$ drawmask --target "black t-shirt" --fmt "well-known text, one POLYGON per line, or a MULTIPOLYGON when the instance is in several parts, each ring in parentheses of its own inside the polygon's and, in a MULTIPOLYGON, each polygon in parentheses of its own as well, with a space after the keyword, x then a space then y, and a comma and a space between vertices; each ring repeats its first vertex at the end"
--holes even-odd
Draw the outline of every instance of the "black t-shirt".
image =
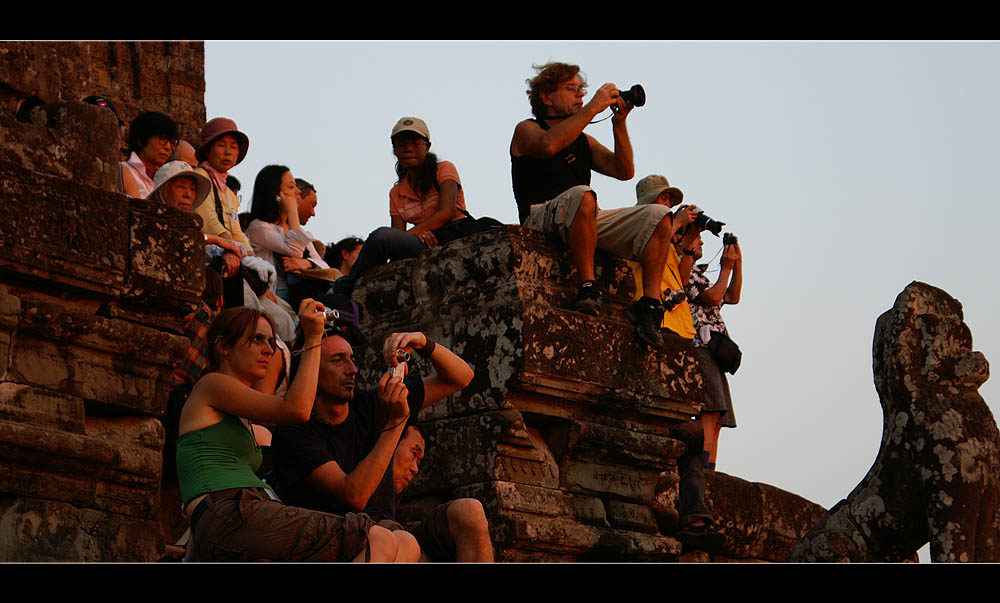
MULTIPOLYGON (((525 156, 517 157, 511 156, 511 169, 513 190, 519 214, 519 221, 522 225, 530 213, 531 205, 547 202, 566 190, 579 185, 587 185, 591 184, 592 154, 587 136, 582 133, 571 144, 550 158, 538 158, 525 156)), ((551 129, 544 120, 533 119, 544 130, 551 129)))
MULTIPOLYGON (((341 515, 356 510, 314 489, 304 481, 306 476, 329 461, 335 461, 346 474, 352 472, 374 447, 388 421, 385 406, 377 398, 377 390, 359 390, 349 404, 348 417, 342 424, 332 426, 313 419, 306 423, 293 425, 279 425, 273 430, 272 453, 274 470, 272 486, 285 504, 313 509, 341 515)), ((395 519, 395 497, 392 462, 390 462, 379 485, 363 510, 375 520, 395 519)), ((407 424, 414 423, 424 401, 424 387, 420 374, 414 371, 409 373, 403 380, 409 391, 408 400, 410 415, 407 424)))

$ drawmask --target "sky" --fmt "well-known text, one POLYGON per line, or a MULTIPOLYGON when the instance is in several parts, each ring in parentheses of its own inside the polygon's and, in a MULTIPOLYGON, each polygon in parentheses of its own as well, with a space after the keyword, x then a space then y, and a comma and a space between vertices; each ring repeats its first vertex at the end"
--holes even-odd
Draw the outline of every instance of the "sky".
MULTIPOLYGON (((998 194, 994 184, 1000 152, 1000 44, 988 42, 533 42, 525 41, 357 42, 223 42, 205 43, 207 117, 232 117, 251 140, 247 159, 231 172, 242 181, 246 211, 256 171, 271 163, 283 164, 318 188, 319 205, 307 228, 326 243, 388 225, 388 191, 396 179, 388 133, 402 115, 426 120, 436 155, 457 165, 470 213, 516 224, 517 214, 511 190, 509 144, 515 124, 530 117, 525 81, 535 73, 531 66, 553 60, 579 64, 592 90, 609 81, 623 90, 638 82, 646 89, 647 105, 633 110, 627 120, 635 157, 636 178, 622 182, 596 174, 592 184, 604 209, 635 205, 635 182, 651 173, 663 174, 693 202, 738 235, 745 262, 742 301, 722 311, 731 335, 743 350, 743 364, 730 381, 738 427, 722 431, 717 470, 782 488, 829 508, 852 490, 872 466, 881 442, 882 412, 873 384, 871 352, 875 321, 909 282, 917 280, 942 288, 962 303, 976 350, 999 359, 1000 321, 993 310, 1000 293, 995 267, 998 194)), ((611 122, 588 125, 586 132, 611 148, 611 122)), ((996 416, 1000 399, 995 379, 979 388, 996 416)), ((705 254, 716 271, 721 240, 705 234, 705 254)))

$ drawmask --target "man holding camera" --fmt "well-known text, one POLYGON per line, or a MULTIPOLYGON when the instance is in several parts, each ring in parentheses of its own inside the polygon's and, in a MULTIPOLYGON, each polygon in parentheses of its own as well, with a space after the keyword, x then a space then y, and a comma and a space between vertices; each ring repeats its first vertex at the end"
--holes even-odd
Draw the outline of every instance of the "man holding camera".
POLYGON ((594 251, 598 248, 623 258, 638 260, 647 278, 643 284, 643 296, 626 309, 626 316, 635 323, 638 336, 649 345, 660 347, 663 342, 659 329, 663 314, 659 289, 672 235, 683 220, 668 220, 669 208, 652 204, 601 211, 598 206, 596 192, 589 186, 592 170, 623 181, 634 177, 633 153, 626 126, 626 119, 634 104, 625 99, 614 84, 607 83, 598 88, 589 102, 584 103, 586 83, 581 79, 578 66, 554 62, 536 68, 538 74, 528 81, 528 94, 534 118, 520 122, 515 128, 510 147, 513 189, 521 224, 534 230, 558 235, 568 245, 571 261, 577 273, 579 290, 569 309, 595 316, 600 315, 601 295, 595 284, 594 251), (614 152, 583 132, 595 116, 609 108, 613 111, 614 152))
MULTIPOLYGON (((420 332, 391 334, 380 351, 391 370, 383 374, 376 390, 357 390, 353 345, 365 342, 355 323, 339 318, 329 327, 321 348, 321 360, 316 399, 309 423, 277 426, 273 431, 272 446, 274 470, 272 485, 286 504, 334 513, 363 512, 390 529, 403 529, 395 520, 396 491, 393 466, 394 455, 402 435, 425 405, 436 403, 470 384, 474 372, 460 357, 420 332), (402 376, 405 369, 395 353, 402 348, 428 358, 436 373, 431 377, 422 377, 415 371, 402 376)), ((473 499, 460 499, 437 507, 413 533, 421 547, 433 560, 491 561, 493 553, 481 504, 473 499)))
MULTIPOLYGON (((707 392, 707 401, 699 417, 704 434, 704 448, 700 460, 705 468, 714 470, 716 461, 719 434, 722 427, 736 428, 732 399, 724 369, 734 373, 739 364, 730 368, 720 366, 710 350, 720 344, 735 347, 731 340, 720 312, 722 305, 739 303, 742 284, 742 255, 736 236, 725 232, 723 253, 720 262, 720 274, 713 285, 706 275, 707 264, 700 264, 692 267, 685 289, 691 311, 696 334, 694 340, 700 362, 709 369, 719 370, 719 380, 709 380, 719 386, 707 392), (710 343, 714 337, 719 341, 710 343)), ((700 260, 704 252, 700 229, 693 228, 682 236, 678 244, 679 252, 693 261, 700 260)))

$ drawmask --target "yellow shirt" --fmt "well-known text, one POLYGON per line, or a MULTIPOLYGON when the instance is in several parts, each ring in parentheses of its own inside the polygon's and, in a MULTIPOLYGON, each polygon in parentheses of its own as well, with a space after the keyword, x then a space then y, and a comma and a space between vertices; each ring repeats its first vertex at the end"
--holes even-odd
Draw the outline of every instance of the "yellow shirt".
MULTIPOLYGON (((218 183, 215 183, 222 209, 224 223, 220 223, 215 207, 215 200, 214 193, 210 191, 205 201, 194 210, 203 220, 202 231, 207 234, 229 238, 242 244, 249 255, 254 255, 252 247, 241 228, 239 222, 238 214, 239 208, 239 200, 236 193, 227 188, 219 190, 218 183)), ((199 167, 194 169, 211 180, 213 176, 203 168, 199 167)))
MULTIPOLYGON (((665 312, 661 327, 666 328, 685 338, 693 339, 696 333, 694 327, 691 311, 687 301, 683 301, 675 306, 671 311, 665 312)), ((680 279, 679 267, 680 259, 673 245, 670 245, 668 255, 662 276, 660 290, 661 300, 665 291, 683 288, 680 279)), ((636 299, 640 298, 643 292, 642 271, 640 264, 630 260, 626 260, 632 269, 636 284, 636 299)))

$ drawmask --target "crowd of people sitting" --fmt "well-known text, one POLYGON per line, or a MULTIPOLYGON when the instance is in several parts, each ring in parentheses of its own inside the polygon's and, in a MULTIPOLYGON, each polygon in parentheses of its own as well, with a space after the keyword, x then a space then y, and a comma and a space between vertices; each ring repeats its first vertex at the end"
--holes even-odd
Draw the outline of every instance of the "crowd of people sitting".
MULTIPOLYGON (((177 123, 160 112, 145 112, 129 123, 118 185, 122 194, 155 200, 200 217, 205 241, 206 283, 199 308, 186 318, 185 332, 192 344, 174 376, 166 422, 189 528, 188 559, 411 561, 419 560, 492 561, 493 552, 482 503, 468 498, 443 504, 408 532, 395 519, 395 503, 418 469, 427 443, 416 420, 421 409, 465 388, 474 377, 467 363, 424 333, 393 333, 383 342, 380 353, 389 369, 371 389, 359 388, 353 348, 368 343, 361 331, 362 306, 351 299, 358 278, 373 268, 499 225, 494 219, 471 217, 456 165, 432 154, 428 124, 416 117, 402 117, 389 131, 397 178, 389 193, 389 225, 374 229, 364 240, 352 236, 326 245, 304 228, 317 208, 317 189, 282 165, 267 165, 255 176, 248 211, 240 213, 240 182, 230 173, 249 153, 250 139, 231 118, 217 117, 203 124, 198 141, 179 140, 177 123), (434 366, 433 377, 423 377, 405 362, 408 353, 421 354, 434 366), (273 466, 262 469, 262 447, 271 447, 273 466)), ((548 63, 526 82, 533 117, 516 125, 510 145, 513 190, 521 225, 562 239, 576 273, 578 290, 566 309, 598 317, 606 312, 594 273, 594 252, 598 248, 629 261, 636 279, 636 299, 624 312, 643 345, 662 347, 666 336, 692 339, 703 367, 718 373, 700 417, 671 433, 688 444, 690 462, 681 463, 681 497, 678 538, 702 550, 722 546, 712 515, 704 507, 704 470, 714 469, 720 426, 736 427, 725 371, 735 372, 740 356, 721 319, 719 307, 739 302, 743 263, 738 243, 725 244, 719 275, 713 285, 702 264, 702 212, 695 205, 682 205, 683 193, 658 174, 639 179, 634 206, 601 211, 589 180, 593 171, 627 181, 635 175, 626 119, 633 106, 612 83, 602 85, 585 104, 586 85, 576 65, 548 63), (615 147, 609 149, 583 131, 598 114, 610 108, 615 147)), ((115 110, 104 98, 88 101, 115 110)))

